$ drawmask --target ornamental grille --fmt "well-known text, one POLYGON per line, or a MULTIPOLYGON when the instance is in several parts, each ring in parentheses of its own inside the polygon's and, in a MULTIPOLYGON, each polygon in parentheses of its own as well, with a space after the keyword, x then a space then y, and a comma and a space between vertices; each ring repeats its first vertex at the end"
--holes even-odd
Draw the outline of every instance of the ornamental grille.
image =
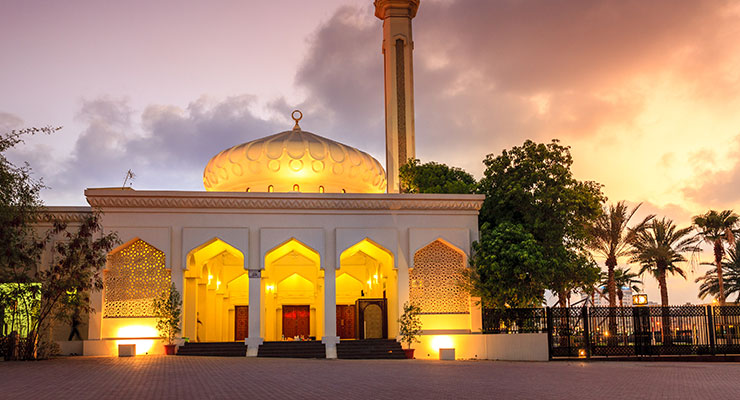
POLYGON ((410 296, 411 302, 419 306, 423 313, 469 313, 469 296, 460 284, 464 277, 464 256, 459 252, 438 240, 415 252, 414 258, 414 267, 410 272, 410 296))
POLYGON ((145 317, 154 315, 152 305, 153 299, 170 289, 170 272, 165 266, 165 254, 142 240, 137 240, 120 251, 108 256, 108 268, 104 274, 104 282, 105 304, 103 317, 145 317))

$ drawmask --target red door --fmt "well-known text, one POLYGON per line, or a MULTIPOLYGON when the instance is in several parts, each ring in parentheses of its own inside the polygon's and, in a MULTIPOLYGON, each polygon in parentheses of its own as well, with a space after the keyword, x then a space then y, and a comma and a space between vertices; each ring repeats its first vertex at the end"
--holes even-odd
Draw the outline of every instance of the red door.
POLYGON ((248 337, 248 327, 249 317, 248 306, 235 306, 235 341, 242 341, 248 337))
POLYGON ((342 339, 355 339, 355 305, 337 305, 336 320, 337 328, 336 326, 337 335, 342 339))
POLYGON ((310 309, 308 305, 295 306, 289 306, 285 305, 283 308, 283 336, 286 338, 292 338, 297 336, 302 337, 309 337, 310 333, 310 309))

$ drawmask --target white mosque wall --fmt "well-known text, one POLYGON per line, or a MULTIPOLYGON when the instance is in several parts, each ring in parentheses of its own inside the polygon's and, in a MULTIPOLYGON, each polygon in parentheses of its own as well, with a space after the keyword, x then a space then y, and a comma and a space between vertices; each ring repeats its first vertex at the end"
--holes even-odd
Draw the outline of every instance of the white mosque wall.
MULTIPOLYGON (((249 300, 250 306, 264 304, 264 285, 259 285, 260 272, 265 266, 265 256, 270 250, 291 239, 295 239, 319 253, 321 269, 326 272, 326 286, 322 301, 326 310, 321 326, 317 328, 327 343, 336 341, 334 281, 342 252, 366 238, 392 253, 394 267, 397 271, 397 297, 395 315, 399 315, 404 302, 409 299, 409 268, 413 265, 414 252, 439 239, 468 256, 471 242, 478 237, 477 212, 483 197, 475 195, 340 194, 266 193, 163 192, 94 189, 86 192, 91 206, 102 208, 104 229, 108 232, 117 232, 123 244, 135 239, 141 239, 165 253, 165 263, 178 290, 185 295, 184 283, 189 251, 217 237, 244 254, 244 268, 251 271, 249 300)), ((92 306, 97 312, 90 316, 88 339, 102 342, 85 344, 85 354, 97 354, 110 350, 111 329, 102 322, 103 293, 97 291, 92 298, 92 306)), ((471 320, 471 314, 429 317, 426 328, 431 332, 471 332, 475 325, 471 320)), ((259 321, 259 336, 265 337, 264 315, 259 321)), ((250 339, 252 335, 253 316, 250 311, 250 339)))

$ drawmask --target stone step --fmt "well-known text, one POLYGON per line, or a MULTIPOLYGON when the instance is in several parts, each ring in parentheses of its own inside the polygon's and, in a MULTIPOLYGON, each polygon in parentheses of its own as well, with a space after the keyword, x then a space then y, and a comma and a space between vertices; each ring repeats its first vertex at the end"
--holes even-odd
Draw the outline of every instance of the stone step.
POLYGON ((370 340, 342 340, 337 346, 337 356, 341 359, 405 359, 405 354, 399 342, 391 339, 372 339, 370 340))
POLYGON ((264 342, 259 348, 258 353, 258 357, 293 358, 325 358, 326 354, 325 345, 319 341, 278 341, 274 342, 264 342))

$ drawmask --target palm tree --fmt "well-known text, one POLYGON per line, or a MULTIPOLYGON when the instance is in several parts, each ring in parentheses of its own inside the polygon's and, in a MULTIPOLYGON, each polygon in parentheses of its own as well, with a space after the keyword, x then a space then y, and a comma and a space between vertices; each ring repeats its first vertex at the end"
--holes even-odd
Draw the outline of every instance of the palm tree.
POLYGON ((709 210, 706 214, 694 216, 692 221, 699 232, 698 234, 704 241, 713 245, 714 255, 714 264, 716 267, 716 276, 718 283, 718 298, 720 305, 725 305, 725 291, 722 267, 722 261, 725 253, 724 242, 728 242, 732 246, 734 243, 734 230, 739 222, 740 217, 731 210, 725 210, 721 211, 709 210))
MULTIPOLYGON (((740 302, 740 254, 738 254, 738 247, 737 244, 727 251, 727 258, 722 262, 725 288, 725 295, 729 297, 734 294, 738 294, 735 302, 740 302)), ((696 279, 695 282, 700 283, 699 297, 703 299, 708 295, 713 296, 717 296, 719 289, 719 283, 716 269, 709 271, 703 276, 696 279)))
POLYGON ((630 210, 623 200, 615 204, 605 206, 602 213, 589 229, 590 237, 588 247, 594 252, 606 259, 605 263, 607 268, 607 279, 605 283, 607 290, 610 307, 616 307, 617 293, 615 279, 615 269, 619 257, 629 256, 631 250, 630 243, 645 224, 654 218, 654 214, 648 216, 631 229, 627 226, 632 217, 639 208, 641 203, 630 210))
POLYGON ((697 244, 701 239, 695 235, 690 235, 692 227, 678 229, 671 219, 663 218, 659 220, 654 219, 636 232, 630 253, 632 262, 639 262, 641 266, 639 272, 640 276, 647 272, 654 276, 658 282, 661 296, 663 327, 663 344, 671 344, 671 324, 669 310, 668 292, 666 280, 667 273, 676 274, 686 278, 685 272, 676 264, 688 261, 681 253, 701 251, 697 244))
POLYGON ((643 282, 637 278, 638 274, 632 272, 628 266, 627 268, 616 268, 614 271, 614 280, 615 284, 620 290, 617 291, 617 296, 619 300, 619 306, 623 308, 623 292, 621 288, 625 287, 629 287, 633 292, 638 292, 642 289, 637 285, 643 285, 643 282))

